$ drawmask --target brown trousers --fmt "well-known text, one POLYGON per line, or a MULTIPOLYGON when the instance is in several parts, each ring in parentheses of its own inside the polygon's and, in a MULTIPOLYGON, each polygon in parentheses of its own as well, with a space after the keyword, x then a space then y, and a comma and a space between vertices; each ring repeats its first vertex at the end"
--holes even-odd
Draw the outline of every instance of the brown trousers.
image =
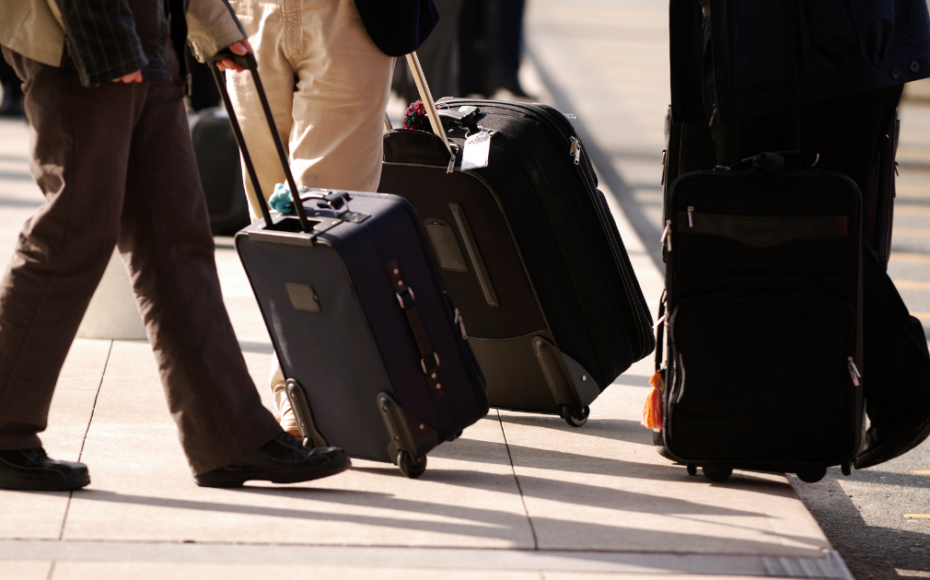
POLYGON ((117 244, 130 276, 173 417, 178 426, 182 445, 194 472, 201 473, 232 463, 272 439, 281 429, 262 404, 251 380, 223 303, 214 260, 214 249, 183 104, 183 86, 181 82, 106 83, 92 89, 81 86, 76 73, 38 63, 5 48, 4 55, 24 81, 26 110, 32 132, 32 171, 46 201, 24 225, 12 260, 0 284, 0 450, 39 447, 38 433, 46 428, 48 412, 57 378, 87 306, 117 244))

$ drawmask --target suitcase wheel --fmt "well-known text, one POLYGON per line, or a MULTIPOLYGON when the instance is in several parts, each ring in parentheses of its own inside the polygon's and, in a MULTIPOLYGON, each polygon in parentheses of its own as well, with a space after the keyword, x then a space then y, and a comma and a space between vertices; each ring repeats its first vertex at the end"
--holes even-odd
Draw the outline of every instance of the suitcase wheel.
POLYGON ((702 465, 702 469, 705 476, 710 480, 714 482, 722 482, 727 480, 732 474, 733 469, 731 465, 713 464, 702 465))
POLYGON ((411 459, 410 455, 405 450, 399 450, 397 457, 397 464, 402 474, 411 479, 417 478, 425 472, 427 463, 427 459, 425 455, 420 457, 416 460, 411 459))
POLYGON ((841 467, 842 472, 844 476, 850 476, 852 472, 852 466, 850 462, 844 462, 841 467))
POLYGON ((686 467, 687 469, 687 473, 691 476, 696 476, 697 474, 697 465, 693 463, 688 463, 686 467))
POLYGON ((585 406, 580 411, 572 409, 565 417, 565 421, 570 425, 574 427, 581 427, 587 422, 590 412, 589 406, 585 406))
POLYGON ((799 479, 807 483, 814 483, 820 481, 826 474, 827 468, 823 465, 818 467, 810 467, 799 469, 796 474, 799 479))

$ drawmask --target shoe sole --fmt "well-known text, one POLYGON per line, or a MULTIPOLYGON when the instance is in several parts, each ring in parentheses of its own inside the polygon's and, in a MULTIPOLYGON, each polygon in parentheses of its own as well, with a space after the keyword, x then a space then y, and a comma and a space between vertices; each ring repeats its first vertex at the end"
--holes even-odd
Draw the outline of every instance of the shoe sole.
POLYGON ((903 433, 894 437, 889 441, 875 449, 874 451, 868 452, 855 459, 854 464, 857 469, 863 469, 877 465, 893 459, 906 453, 922 443, 930 434, 930 416, 928 416, 918 428, 908 434, 903 433), (885 458, 885 455, 889 452, 882 452, 886 449, 896 450, 885 458), (905 446, 897 449, 899 444, 904 441, 910 442, 905 446))
POLYGON ((262 481, 268 481, 279 484, 286 484, 310 481, 338 474, 347 470, 351 467, 351 461, 347 456, 344 462, 332 462, 314 469, 312 474, 302 471, 296 471, 288 476, 283 477, 279 474, 265 471, 241 472, 221 472, 205 474, 194 478, 197 485, 201 487, 231 488, 242 487, 246 482, 255 480, 262 481))
POLYGON ((0 477, 0 489, 19 491, 74 491, 85 487, 90 484, 90 477, 89 474, 69 480, 58 481, 30 480, 19 480, 0 477))

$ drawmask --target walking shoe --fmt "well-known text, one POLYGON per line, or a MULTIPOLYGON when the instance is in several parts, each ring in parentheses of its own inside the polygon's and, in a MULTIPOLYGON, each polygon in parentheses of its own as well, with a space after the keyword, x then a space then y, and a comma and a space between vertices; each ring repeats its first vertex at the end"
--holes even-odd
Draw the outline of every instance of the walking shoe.
POLYGON ((30 449, 0 451, 0 489, 40 491, 68 491, 83 488, 90 483, 89 472, 85 464, 53 460, 48 457, 42 447, 30 449))
POLYGON ((287 433, 281 433, 258 450, 247 455, 232 465, 195 476, 195 482, 202 487, 241 487, 246 481, 255 480, 270 481, 274 483, 292 483, 308 481, 334 475, 344 471, 351 467, 351 462, 345 451, 336 447, 308 449, 304 448, 300 441, 287 433))
POLYGON ((908 419, 901 420, 892 428, 880 428, 874 425, 869 428, 866 434, 866 442, 863 450, 857 457, 854 462, 856 469, 862 469, 880 464, 904 454, 920 444, 930 436, 930 405, 928 407, 910 415, 908 419))

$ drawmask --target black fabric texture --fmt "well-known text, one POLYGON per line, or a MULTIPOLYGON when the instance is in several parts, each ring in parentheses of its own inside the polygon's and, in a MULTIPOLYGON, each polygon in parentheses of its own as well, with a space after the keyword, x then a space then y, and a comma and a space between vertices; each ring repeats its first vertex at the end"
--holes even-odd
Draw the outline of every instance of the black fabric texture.
POLYGON ((873 424, 892 431, 901 419, 906 418, 909 409, 920 409, 930 407, 930 354, 927 347, 927 339, 920 321, 910 315, 896 288, 870 247, 866 245, 863 252, 863 276, 864 380, 867 410, 873 424))
POLYGON ((356 6, 369 35, 380 50, 390 56, 403 56, 418 49, 430 34, 439 20, 439 14, 432 0, 395 0, 389 3, 382 0, 355 0, 356 6))
POLYGON ((861 427, 861 388, 855 385, 849 367, 850 357, 858 367, 863 366, 860 328, 860 195, 854 182, 841 173, 813 171, 786 171, 773 178, 753 178, 748 170, 691 173, 677 180, 671 189, 671 250, 666 246, 669 323, 669 369, 666 375, 666 439, 672 452, 685 459, 776 465, 803 463, 834 465, 850 460, 857 451, 861 427), (804 222, 829 224, 815 234, 804 222), (795 220, 792 228, 779 227, 780 220, 795 220))
MULTIPOLYGON (((927 77, 930 73, 930 17, 924 0, 882 0, 878 2, 851 2, 847 0, 800 0, 800 98, 803 105, 874 91, 927 77)), ((740 116, 752 117, 788 110, 788 57, 785 36, 788 3, 735 1, 737 72, 740 116)), ((691 0, 670 0, 672 99, 676 122, 698 121, 705 116, 701 102, 700 75, 694 65, 699 57, 695 52, 702 36, 700 7, 691 0)), ((731 110, 725 0, 711 0, 714 66, 714 82, 726 121, 731 110)))

